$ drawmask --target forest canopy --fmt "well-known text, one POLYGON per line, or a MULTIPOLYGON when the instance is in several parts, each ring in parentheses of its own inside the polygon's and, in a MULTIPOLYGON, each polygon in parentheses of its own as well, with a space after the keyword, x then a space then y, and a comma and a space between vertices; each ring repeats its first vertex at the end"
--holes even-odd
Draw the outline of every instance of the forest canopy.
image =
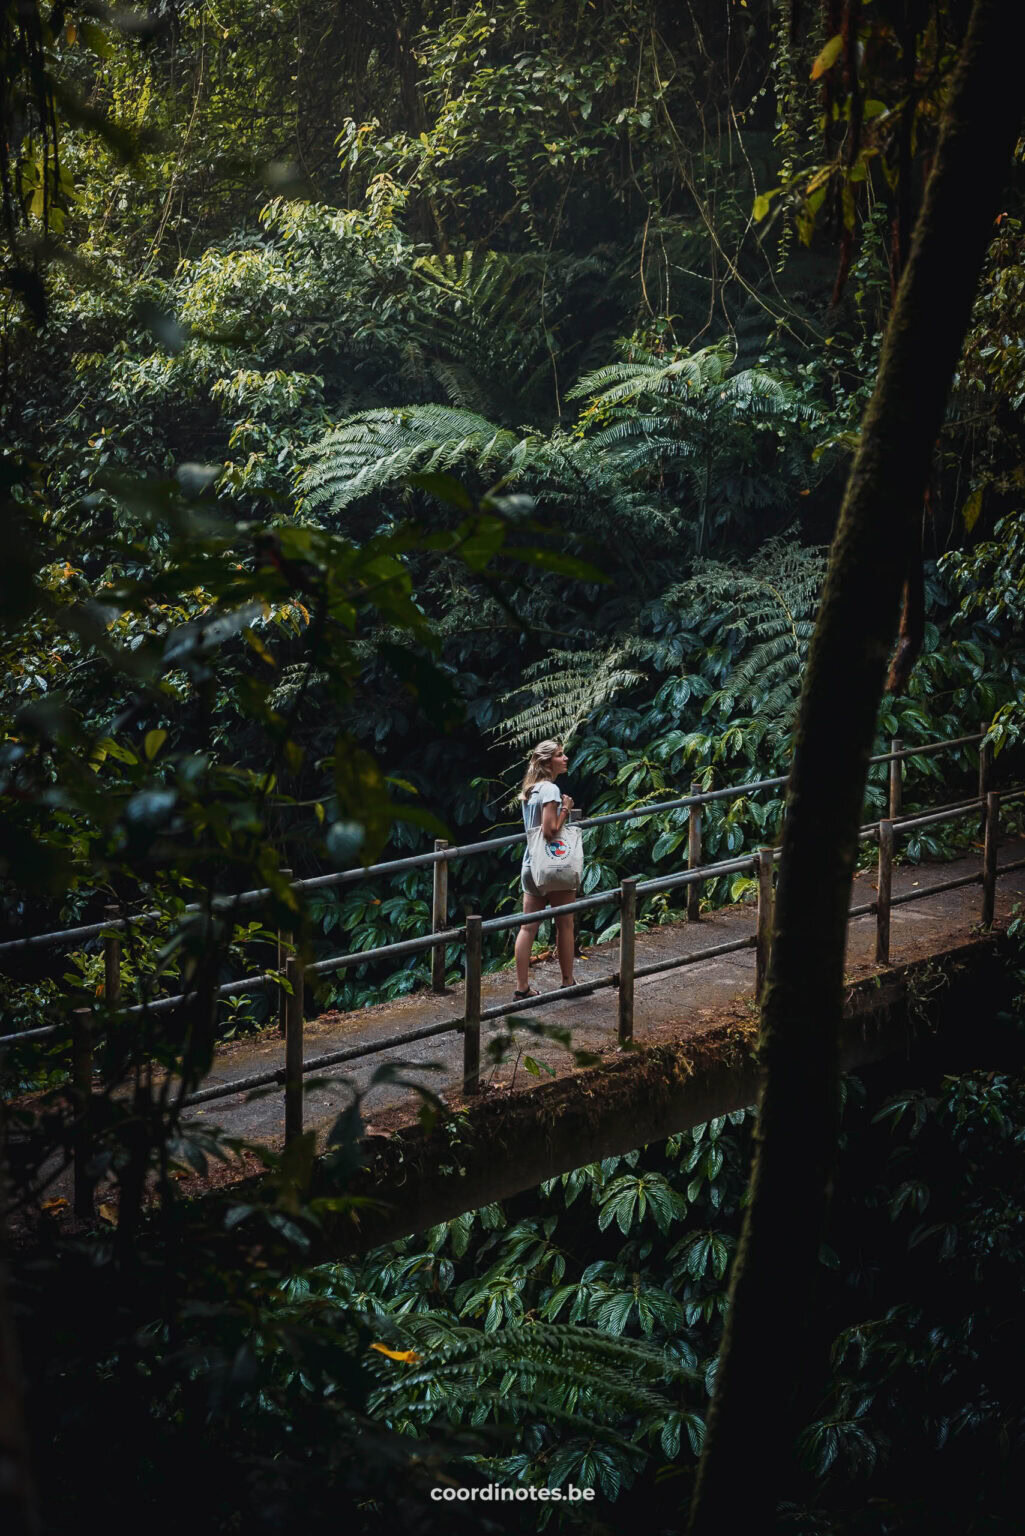
MULTIPOLYGON (((3 12, 0 163, 0 478, 8 540, 0 566, 0 910, 9 939, 145 907, 158 915, 124 952, 126 986, 203 993, 264 965, 278 930, 313 958, 420 934, 429 919, 430 877, 422 868, 298 897, 288 881, 516 829, 524 752, 543 736, 567 742, 576 802, 595 814, 786 773, 830 545, 969 21, 963 0, 486 0, 348 5, 337 0, 158 0, 146 10, 28 0, 3 12), (223 904, 254 885, 269 893, 253 922, 223 904)), ((1025 210, 1020 143, 997 219, 904 566, 902 641, 878 717, 875 752, 986 731, 999 755, 1022 740, 1025 210)), ((110 1072, 130 1083, 145 1053, 180 1077, 181 1093, 148 1104, 145 1133, 111 1112, 106 1173, 121 1184, 120 1244, 107 1258, 130 1278, 148 1178, 175 1204, 166 1147, 184 1158, 180 1107, 222 1040, 268 1023, 267 995, 211 1003, 204 1022, 152 1037, 116 1030, 97 943, 47 965, 13 963, 0 980, 5 1031, 48 1027, 87 1007, 111 1027, 110 1072)), ((688 816, 675 810, 595 830, 584 891, 678 867, 687 850, 688 816)), ((302 1174, 281 1164, 267 1279, 233 1288, 221 1348, 242 1347, 241 1313, 288 1279, 302 1174)), ((365 961, 310 987, 315 1007, 351 1009, 427 985, 430 961, 417 954, 388 967, 365 961)), ((708 806, 703 849, 722 859, 778 839, 782 792, 708 806)), ((520 901, 515 859, 492 853, 452 869, 451 910, 499 914, 520 901)), ((969 746, 908 763, 906 805, 970 794, 978 758, 969 746)), ((60 1090, 63 1058, 43 1045, 8 1055, 15 1091, 60 1090)), ((908 838, 907 857, 951 858, 968 849, 977 828, 948 822, 908 838)), ((749 899, 754 883, 742 873, 708 882, 707 906, 749 899)), ((650 927, 679 918, 685 897, 661 893, 641 913, 650 927)), ((886 806, 886 766, 870 770, 865 814, 886 806)), ((140 1318, 106 1318, 110 1361, 140 1318)), ((583 941, 610 942, 618 923, 586 915, 583 941)), ((685 1415, 669 1439, 699 1451, 701 1432, 685 1415)), ((484 964, 508 963, 504 936, 493 937, 484 964)), ((190 1273, 173 1304, 204 1292, 190 1273)), ((721 1280, 727 1249, 703 1254, 721 1280)))
MULTIPOLYGON (((40 17, 45 111, 28 60, 14 79, 2 408, 10 504, 27 552, 7 570, 14 613, 36 592, 26 628, 9 636, 5 712, 44 725, 58 706, 92 739, 163 743, 144 763, 157 779, 201 750, 243 772, 258 770, 268 718, 294 708, 300 751, 269 799, 281 861, 307 871, 332 824, 354 818, 317 768, 344 740, 376 757, 451 828, 501 818, 517 745, 533 728, 575 733, 591 804, 618 775, 635 797, 682 776, 714 779, 731 760, 766 769, 797 695, 803 630, 814 615, 817 548, 828 541, 965 16, 957 5, 866 10, 852 74, 849 21, 824 9, 717 3, 379 8, 343 16, 330 6, 190 6, 134 15, 40 17), (380 647, 394 613, 371 615, 352 632, 342 693, 319 667, 305 675, 312 596, 309 550, 322 536, 395 549, 421 621, 380 647), (152 666, 144 704, 130 668, 219 603, 247 597, 265 608, 221 647, 210 721, 186 667, 152 666), (502 540, 531 554, 494 566, 401 545, 407 525, 434 539, 495 488, 502 540), (429 653, 464 723, 447 741, 427 727, 410 674, 429 653), (588 582, 566 559, 599 566, 615 547, 613 582, 588 582), (194 566, 178 566, 173 530, 190 541, 194 566), (450 757, 468 765, 443 789, 450 757)), ((1008 570, 1022 470, 1020 348, 1007 328, 1022 281, 1020 224, 1013 198, 998 224, 923 517, 926 605, 921 668, 888 708, 890 732, 925 739, 994 717, 1014 736, 1018 602, 1008 570)), ((25 828, 48 868, 65 833, 25 828)), ((117 799, 124 762, 108 752, 99 776, 117 799)), ((76 904, 73 852, 57 885, 76 904)))

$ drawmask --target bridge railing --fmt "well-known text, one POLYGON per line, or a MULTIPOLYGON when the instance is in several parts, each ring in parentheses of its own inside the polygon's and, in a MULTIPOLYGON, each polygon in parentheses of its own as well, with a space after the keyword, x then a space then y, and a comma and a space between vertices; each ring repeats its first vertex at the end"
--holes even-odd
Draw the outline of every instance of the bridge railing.
MULTIPOLYGON (((453 859, 476 856, 526 841, 525 831, 509 835, 453 847, 438 839, 434 851, 362 868, 289 882, 291 890, 307 891, 434 865, 431 934, 333 957, 306 966, 305 975, 332 974, 373 959, 396 959, 433 950, 432 990, 445 991, 446 947, 463 943, 464 929, 447 927, 447 865, 453 859)), ((783 786, 787 776, 777 776, 701 791, 694 784, 689 795, 579 820, 584 828, 646 817, 689 807, 687 871, 639 883, 640 894, 688 886, 687 918, 697 920, 701 882, 729 873, 753 869, 752 855, 709 866, 702 865, 702 805, 715 801, 740 798, 758 790, 783 786)), ((61 929, 0 944, 0 956, 103 938, 106 982, 104 993, 107 1004, 121 1003, 120 936, 134 926, 149 924, 166 915, 152 910, 119 917, 117 907, 108 907, 105 922, 61 929)), ((899 737, 892 738, 890 751, 870 758, 872 764, 889 762, 889 819, 899 818, 902 798, 901 764, 906 758, 930 755, 982 741, 979 762, 979 800, 987 794, 992 774, 992 749, 984 727, 978 733, 908 748, 899 737)), ((277 969, 221 984, 214 992, 220 1000, 276 988, 281 994, 281 1023, 284 1031, 288 989, 281 988, 280 979, 291 936, 280 934, 277 969)), ((193 992, 161 997, 147 996, 139 1003, 118 1010, 125 1018, 167 1013, 197 1000, 193 992)), ((213 910, 229 912, 271 896, 269 887, 213 898, 213 910)), ((619 888, 559 908, 563 914, 587 910, 619 900, 619 888)), ((60 1034, 62 1025, 50 1025, 6 1035, 0 1039, 42 1040, 60 1034)), ((518 926, 525 918, 517 914, 484 922, 483 932, 518 926)), ((184 914, 203 910, 200 902, 185 906, 184 914)), ((875 835, 875 823, 863 830, 862 837, 875 835)), ((958 815, 959 807, 939 809, 958 815)), ((532 920, 547 920, 548 912, 532 920)))
MULTIPOLYGON (((294 952, 284 956, 285 989, 275 971, 243 978, 216 988, 216 997, 231 997, 270 987, 282 991, 285 1039, 284 1062, 277 1068, 196 1091, 183 1102, 190 1107, 276 1084, 285 1086, 286 1141, 301 1133, 303 1121, 303 1079, 310 1074, 445 1033, 463 1033, 463 1091, 479 1091, 481 1024, 611 988, 618 992, 618 1039, 626 1047, 634 1037, 634 981, 752 947, 756 952, 756 990, 760 994, 767 971, 772 920, 773 870, 780 851, 767 848, 713 864, 701 864, 700 807, 706 803, 785 784, 782 776, 690 795, 582 820, 584 827, 650 816, 685 806, 692 808, 687 869, 651 878, 625 877, 618 886, 541 912, 486 918, 470 913, 461 927, 447 927, 446 892, 438 889, 437 874, 450 860, 524 842, 524 833, 452 848, 440 842, 431 853, 292 883, 292 889, 310 890, 433 863, 437 873, 430 934, 328 958, 305 966, 294 952), (303 1046, 305 977, 336 973, 371 959, 397 958, 432 951, 441 958, 449 945, 465 950, 463 1015, 376 1041, 305 1058, 303 1046), (618 967, 609 974, 543 995, 482 1008, 482 935, 607 906, 618 908, 620 922, 618 967), (641 966, 634 963, 638 897, 681 887, 697 898, 702 884, 728 874, 747 872, 757 878, 757 915, 754 935, 641 966)), ((870 760, 890 763, 888 816, 861 828, 860 839, 879 841, 877 899, 850 910, 850 917, 877 914, 876 960, 889 964, 889 919, 892 906, 981 881, 983 888, 981 922, 992 924, 997 877, 1025 866, 1025 860, 997 866, 1000 804, 1025 793, 1025 786, 998 795, 990 789, 992 755, 982 733, 911 748, 894 738, 890 751, 870 760), (894 843, 899 834, 981 813, 985 830, 983 866, 978 872, 893 896, 891 890, 894 843), (901 764, 905 760, 981 741, 978 796, 923 813, 901 816, 901 764)), ((131 924, 151 920, 154 914, 143 913, 0 945, 0 953, 96 937, 104 940, 107 1006, 117 1006, 121 998, 120 937, 131 924)), ((91 1094, 95 1020, 90 1009, 81 1009, 71 1019, 73 1078, 88 1101, 91 1094)), ((160 1013, 199 1002, 197 992, 152 999, 118 1010, 121 1018, 160 1013)), ((66 1032, 66 1026, 52 1025, 0 1037, 7 1040, 40 1040, 66 1032)), ((226 907, 267 897, 270 891, 245 891, 218 904, 226 907)), ((697 902, 687 901, 687 915, 697 917, 697 902)))
MULTIPOLYGON (((421 938, 405 940, 323 960, 306 968, 309 975, 335 973, 372 959, 396 959, 432 950, 432 990, 445 992, 446 946, 461 942, 463 929, 447 928, 447 870, 449 862, 524 843, 527 833, 521 832, 454 847, 438 839, 433 851, 361 868, 288 882, 291 889, 302 893, 433 865, 432 932, 421 938)), ((121 1002, 120 937, 134 927, 151 925, 167 915, 153 910, 119 916, 118 907, 108 906, 104 922, 64 928, 0 943, 0 957, 84 943, 101 937, 104 943, 107 1003, 121 1002)), ((711 790, 700 790, 695 782, 689 795, 579 820, 583 828, 622 822, 689 808, 687 871, 702 869, 702 805, 720 800, 740 798, 756 791, 784 786, 788 776, 776 776, 711 790)), ((926 756, 981 742, 979 761, 979 797, 986 795, 992 776, 992 751, 984 724, 978 733, 908 748, 898 736, 891 739, 890 751, 870 758, 870 764, 889 763, 889 818, 899 817, 902 799, 902 762, 907 758, 926 756)), ((217 1000, 247 995, 275 988, 280 992, 280 1020, 284 1031, 288 996, 279 983, 285 958, 291 947, 291 936, 281 933, 278 940, 278 968, 222 984, 214 991, 217 1000)), ((167 1013, 195 999, 191 993, 147 998, 120 1011, 127 1017, 167 1013)), ((268 886, 213 898, 212 910, 227 913, 267 900, 272 893, 268 886)), ((658 889, 688 885, 687 919, 699 918, 700 884, 687 874, 664 877, 658 889)), ((43 1040, 60 1033, 60 1024, 18 1032, 15 1038, 43 1040)), ((750 867, 750 856, 722 867, 707 866, 703 879, 750 867)), ((523 919, 516 916, 487 922, 484 932, 515 925, 523 919)), ((202 903, 190 903, 183 908, 183 915, 204 910, 202 903)), ((642 881, 642 894, 657 887, 642 881)), ((608 898, 590 899, 593 905, 607 904, 608 898)), ((573 906, 574 911, 588 910, 586 904, 573 906)))
MULTIPOLYGON (((297 892, 314 891, 424 867, 444 870, 451 861, 487 854, 526 841, 523 831, 451 847, 446 840, 436 840, 434 851, 381 862, 371 866, 290 881, 290 888, 297 892)), ((695 782, 689 795, 582 819, 578 824, 584 828, 643 818, 677 809, 696 808, 697 847, 688 847, 688 863, 692 869, 700 863, 700 806, 723 799, 736 799, 763 789, 781 787, 787 783, 788 774, 710 790, 699 790, 695 782)), ((108 917, 101 922, 68 927, 0 942, 0 958, 50 948, 70 947, 106 935, 158 922, 167 914, 157 909, 108 917)), ((870 764, 890 763, 889 796, 891 817, 900 814, 902 787, 900 763, 907 758, 927 756, 982 742, 979 767, 980 797, 986 793, 992 773, 992 751, 984 725, 979 732, 943 741, 905 748, 901 737, 891 738, 891 751, 869 758, 870 764)), ((215 897, 211 904, 213 911, 233 912, 268 900, 272 894, 270 886, 215 897)), ((203 902, 185 904, 183 915, 206 910, 203 902)))

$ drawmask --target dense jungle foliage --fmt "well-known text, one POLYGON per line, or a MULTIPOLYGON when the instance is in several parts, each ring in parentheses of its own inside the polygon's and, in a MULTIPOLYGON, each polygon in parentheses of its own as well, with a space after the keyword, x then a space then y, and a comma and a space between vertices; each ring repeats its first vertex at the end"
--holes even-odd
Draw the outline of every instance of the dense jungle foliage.
MULTIPOLYGON (((103 919, 109 906, 158 914, 123 946, 127 1002, 264 971, 279 927, 315 959, 421 933, 430 918, 429 872, 326 888, 300 903, 285 881, 516 829, 524 749, 551 733, 569 744, 568 788, 588 815, 783 773, 830 540, 968 14, 960 0, 692 0, 512 0, 347 7, 315 0, 157 0, 145 11, 10 5, 2 22, 0 421, 6 546, 1 564, 0 906, 6 938, 103 919), (253 915, 232 909, 230 894, 257 885, 270 895, 253 915)), ((302 1482, 305 1525, 336 1528, 340 1488, 373 1526, 401 1505, 411 1529, 437 1529, 423 1489, 462 1452, 506 1478, 594 1485, 612 1528, 637 1488, 679 1511, 701 1429, 747 1155, 746 1120, 572 1176, 520 1213, 485 1211, 367 1261, 290 1278, 341 1203, 359 1118, 336 1127, 337 1192, 311 1204, 307 1145, 271 1165, 266 1206, 209 1229, 175 1199, 175 1174, 226 1149, 178 1119, 219 1038, 265 1024, 272 994, 213 1003, 204 1017, 126 1019, 108 998, 96 939, 67 955, 8 959, 0 984, 5 1032, 58 1025, 56 1038, 6 1050, 8 1087, 63 1089, 71 1008, 92 1009, 105 1079, 135 1093, 106 1100, 101 1174, 121 1186, 117 1231, 60 1245, 18 1286, 32 1375, 58 1281, 79 1285, 57 1364, 29 1399, 33 1435, 88 1477, 92 1375, 142 1469, 103 1497, 169 1522, 180 1455, 216 1487, 210 1529, 282 1527, 302 1482), (522 1400, 515 1445, 493 1421, 514 1390, 522 1400), (69 1405, 60 1424, 42 1400, 43 1382, 69 1405), (156 1180, 163 1216, 145 1215, 146 1179, 156 1180), (682 1473, 655 1487, 660 1458, 682 1473)), ((906 1475, 940 1441, 986 1448, 1000 1477, 1001 1394, 971 1355, 963 1286, 982 1246, 1004 1282, 1020 1259, 990 1196, 940 1259, 955 1275, 934 1316, 916 1289, 933 1234, 906 1249, 907 1225, 940 1205, 945 1231, 976 1198, 941 1181, 968 1132, 993 1138, 994 1168, 1021 1136, 1020 1084, 963 1079, 935 1089, 894 1165, 887 1126, 861 1130, 876 1178, 843 1196, 826 1283, 839 1344, 831 1399, 808 1418, 808 1480, 794 1531, 845 1530, 853 1478, 887 1490, 907 1401, 923 1405, 906 1475), (893 1260, 885 1281, 860 1275, 862 1239, 893 1260)), ((876 751, 989 730, 1004 771, 1022 738, 1025 214, 1019 156, 993 236, 922 512, 922 651, 879 715, 876 751)), ((585 891, 681 867, 688 833, 686 809, 603 826, 589 837, 585 891)), ((705 807, 705 855, 722 857, 777 840, 783 795, 764 791, 705 807)), ((15 1195, 31 1205, 73 1142, 51 1099, 40 1125, 13 1106, 15 1195)), ((315 1007, 354 1008, 428 983, 420 956, 395 966, 363 964, 308 988, 315 1007)), ((452 864, 449 913, 507 911, 520 902, 516 852, 452 864)), ((978 754, 965 747, 907 761, 906 807, 973 794, 978 754)), ((902 857, 955 857, 978 833, 959 821, 904 840, 902 857)), ((40 1476, 47 1529, 67 1528, 74 1475, 40 1476)), ((708 884, 710 907, 751 896, 744 876, 708 884)), ((678 918, 679 898, 661 895, 641 908, 642 926, 678 918)), ((886 804, 886 768, 870 771, 866 821, 886 804)), ((585 943, 616 937, 608 918, 581 930, 585 943)), ((887 1530, 932 1528, 900 1510, 887 1530)), ((485 963, 509 964, 507 937, 485 963)))
MULTIPOLYGON (((36 1435, 54 1530, 72 1527, 82 1484, 92 1478, 91 1507, 112 1528, 174 1528, 332 1531, 342 1516, 359 1529, 474 1529, 486 1531, 680 1529, 702 1440, 747 1174, 753 1111, 741 1111, 624 1156, 581 1168, 503 1205, 487 1206, 353 1261, 293 1269, 316 1232, 306 1211, 284 1228, 279 1205, 227 1206, 229 1223, 249 1231, 253 1262, 213 1304, 193 1301, 174 1326, 153 1322, 126 1348, 96 1336, 89 1319, 106 1278, 94 1252, 63 1249, 63 1274, 39 1264, 35 1289, 61 1306, 67 1332, 58 1361, 37 1338, 36 1435), (594 1503, 448 1504, 432 1518, 428 1489, 493 1484, 509 1489, 594 1489, 594 1503), (116 1444, 117 1474, 94 1478, 116 1444), (90 1412, 84 1414, 79 1375, 88 1373, 90 1412)), ((845 1080, 840 1161, 830 1229, 822 1250, 819 1328, 830 1345, 831 1377, 807 1408, 800 1440, 801 1478, 779 1516, 787 1536, 886 1536, 1014 1530, 1020 1492, 1023 1217, 1018 1176, 1025 1125, 1022 1077, 988 1070, 908 1085, 893 1070, 845 1080)), ((193 1216, 178 1233, 212 1265, 217 1238, 193 1216)), ((454 1160, 465 1131, 459 1116, 448 1122, 454 1160)))
MULTIPOLYGON (((596 1488, 602 1496, 598 1520, 623 1531, 646 1516, 671 1529, 701 1444, 749 1158, 750 1111, 740 1111, 654 1146, 573 1171, 505 1209, 492 1205, 369 1256, 362 1266, 319 1266, 286 1288, 296 1314, 325 1303, 371 1313, 394 1353, 379 1364, 370 1410, 413 1434, 432 1422, 489 1426, 517 1415, 517 1439, 475 1461, 482 1481, 596 1488), (575 1356, 542 1326, 559 1318, 589 1326, 575 1356), (593 1335, 639 1343, 625 1378, 617 1354, 596 1349, 593 1335)), ((832 1340, 833 1375, 800 1437, 806 1475, 780 1528, 801 1533, 980 1530, 980 1488, 1020 1488, 1012 1447, 1020 1444, 1022 1399, 1012 1363, 1021 1335, 1022 1213, 1012 1173, 1024 1134, 1021 1079, 990 1072, 950 1077, 873 1100, 861 1080, 846 1079, 840 1172, 829 1240, 822 1248, 822 1325, 832 1340)))
MULTIPOLYGON (((680 12, 647 5, 388 10, 339 28, 327 11, 255 6, 156 12, 140 33, 111 21, 51 26, 45 53, 62 92, 85 104, 62 126, 59 177, 48 194, 49 245, 39 245, 47 160, 39 132, 25 134, 15 182, 26 221, 14 244, 4 328, 2 412, 12 515, 26 545, 7 572, 16 613, 34 569, 39 600, 10 635, 3 671, 14 841, 44 877, 3 895, 18 930, 98 915, 102 899, 174 905, 196 836, 187 811, 214 772, 258 776, 268 842, 298 875, 372 856, 380 844, 336 765, 374 757, 411 811, 390 832, 397 850, 423 845, 422 808, 460 842, 517 824, 510 801, 524 744, 554 731, 569 738, 576 803, 594 812, 781 772, 838 491, 869 389, 896 270, 895 243, 919 188, 958 21, 909 11, 912 38, 881 17, 867 23, 864 119, 856 162, 832 161, 845 110, 827 18, 729 2, 680 12), (330 538, 400 560, 407 611, 370 606, 351 634, 332 635, 344 688, 316 648, 316 574, 330 538), (35 810, 62 752, 89 771, 108 816, 35 810), (227 600, 238 613, 209 680, 173 644, 227 600), (446 560, 438 541, 498 486, 497 526, 446 560), (296 745, 266 780, 267 739, 286 717, 296 745), (898 86, 900 63, 915 72, 913 156, 898 86), (43 325, 23 281, 29 266, 46 289, 43 325)), ((1017 734, 1021 612, 1015 563, 1023 364, 1012 321, 1022 282, 1020 222, 1013 199, 995 236, 923 523, 928 586, 923 660, 880 718, 878 746, 958 735, 996 719, 998 743, 1017 734)), ((429 890, 418 875, 326 893, 307 910, 318 955, 420 931, 429 890)), ((589 884, 673 867, 686 836, 686 811, 606 829, 589 850, 589 884)), ((498 912, 518 898, 513 856, 453 866, 452 908, 498 912)), ((781 804, 761 796, 712 812, 705 830, 710 855, 773 838, 781 804)), ((359 966, 323 986, 320 1002, 346 1007, 422 984, 425 966, 415 957, 395 972, 359 966)), ((946 768, 912 760, 908 804, 955 797, 969 782, 965 752, 946 768)), ((66 974, 8 996, 10 1007, 51 1020, 69 985, 66 974)), ((88 953, 74 958, 71 985, 94 988, 88 953)), ((709 890, 714 905, 746 894, 742 881, 709 890)), ((226 1028, 264 1016, 257 997, 226 1028)), ((355 623, 344 603, 327 628, 355 623)))

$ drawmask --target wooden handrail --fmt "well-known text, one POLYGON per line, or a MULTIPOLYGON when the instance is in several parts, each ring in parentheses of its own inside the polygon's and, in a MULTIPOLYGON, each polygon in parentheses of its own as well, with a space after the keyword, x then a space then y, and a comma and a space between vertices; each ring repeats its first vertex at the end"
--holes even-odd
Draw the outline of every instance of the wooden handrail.
MULTIPOLYGON (((632 980, 749 948, 756 948, 756 971, 763 978, 769 961, 764 946, 769 924, 766 917, 774 863, 773 850, 763 849, 754 858, 760 867, 760 911, 757 935, 638 967, 629 942, 620 949, 620 971, 577 986, 486 1009, 481 1008, 479 942, 483 924, 475 915, 467 921, 467 981, 464 1017, 433 1024, 386 1039, 368 1041, 301 1061, 294 1043, 284 1066, 196 1092, 185 1099, 186 1108, 277 1084, 284 1084, 294 1106, 298 1083, 301 1118, 301 1079, 310 1073, 429 1038, 460 1031, 464 1034, 463 1090, 474 1093, 479 1087, 480 1026, 483 1021, 547 1006, 613 986, 632 1000, 632 980)), ((998 866, 1000 795, 987 795, 987 841, 982 870, 892 897, 881 881, 877 901, 850 909, 850 918, 875 912, 888 920, 890 907, 977 883, 983 885, 983 922, 992 921, 996 881, 1001 875, 1025 869, 1025 858, 998 866)), ((80 1165, 76 1167, 76 1191, 84 1214, 92 1197, 86 1174, 89 1084, 91 1080, 91 1038, 86 1018, 76 1014, 76 1075, 80 1105, 80 1165)), ((294 997, 301 997, 301 970, 293 956, 287 962, 294 997)), ((881 856, 891 842, 892 824, 885 820, 879 824, 881 856)), ((303 1125, 294 1108, 290 1117, 293 1136, 303 1125)), ((962 809, 966 815, 977 808, 975 800, 962 809)), ((626 880, 627 893, 637 882, 626 880)), ((632 1007, 630 1013, 630 1040, 633 1029, 632 1007)), ((530 920, 538 921, 541 914, 533 913, 530 920)), ((552 915, 566 909, 549 909, 552 915)))
MULTIPOLYGON (((358 869, 290 881, 290 889, 297 891, 321 889, 471 856, 487 853, 525 841, 525 831, 454 847, 436 842, 435 850, 358 869)), ((582 828, 619 822, 745 795, 764 788, 782 786, 787 782, 788 774, 708 791, 693 792, 686 796, 583 819, 578 823, 582 828)), ((84 943, 107 932, 123 931, 134 925, 155 922, 166 915, 156 908, 112 921, 85 925, 42 933, 0 943, 0 957, 36 947, 53 947, 76 940, 84 943)), ((984 740, 985 731, 953 739, 895 750, 869 758, 870 764, 928 755, 984 740)), ((216 897, 211 904, 213 911, 227 912, 268 899, 272 893, 270 886, 216 897)), ((188 903, 183 909, 184 914, 206 910, 202 903, 188 903)), ((983 769, 980 763, 980 785, 983 779, 983 769)))
MULTIPOLYGON (((373 959, 418 953, 460 942, 465 930, 453 928, 365 950, 350 952, 313 963, 304 969, 309 976, 334 973, 373 959)), ((682 886, 694 887, 706 880, 756 867, 758 855, 748 854, 729 861, 635 882, 638 894, 645 895, 682 886)), ((516 913, 482 921, 482 932, 493 932, 572 913, 620 902, 621 886, 573 902, 529 914, 516 913)), ((979 800, 971 799, 920 816, 906 817, 893 825, 895 833, 952 820, 978 809, 979 800)), ((278 973, 263 973, 223 984, 215 989, 215 998, 236 996, 280 986, 278 973)), ((197 1000, 195 992, 144 1001, 121 1010, 123 1018, 167 1012, 197 1000)), ((0 1040, 49 1038, 60 1032, 59 1024, 0 1036, 0 1040)), ((881 822, 862 827, 860 838, 878 838, 881 822)), ((1025 786, 998 797, 1005 802, 1025 794, 1025 786)), ((780 849, 768 850, 773 861, 779 859, 780 849)))

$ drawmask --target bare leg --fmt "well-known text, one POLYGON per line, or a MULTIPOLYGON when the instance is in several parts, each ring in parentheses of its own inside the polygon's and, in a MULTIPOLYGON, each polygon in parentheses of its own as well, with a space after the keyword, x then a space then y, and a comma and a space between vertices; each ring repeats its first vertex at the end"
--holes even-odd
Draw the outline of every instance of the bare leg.
MULTIPOLYGON (((574 913, 555 918, 557 934, 557 950, 562 976, 563 985, 574 984, 574 913)), ((549 899, 552 906, 562 905, 575 899, 576 891, 564 891, 551 894, 549 899)))
MULTIPOLYGON (((526 991, 529 987, 529 965, 532 948, 540 924, 522 924, 518 930, 514 948, 517 978, 517 990, 526 991)), ((543 900, 529 892, 524 892, 523 908, 524 913, 541 910, 545 904, 543 900)))

